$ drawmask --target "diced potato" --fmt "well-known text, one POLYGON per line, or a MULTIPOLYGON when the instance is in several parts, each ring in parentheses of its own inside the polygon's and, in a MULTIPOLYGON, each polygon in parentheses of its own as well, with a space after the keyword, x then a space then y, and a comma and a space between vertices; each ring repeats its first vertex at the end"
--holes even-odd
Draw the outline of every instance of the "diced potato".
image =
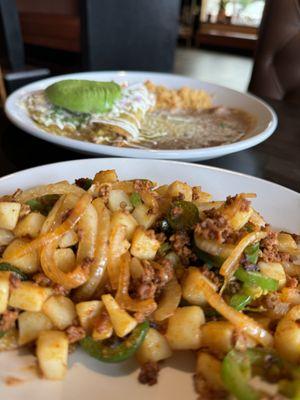
POLYGON ((37 312, 25 311, 19 315, 18 319, 19 337, 18 341, 20 346, 31 342, 37 339, 40 333, 45 330, 49 330, 53 328, 53 325, 50 319, 42 312, 37 312))
POLYGON ((259 228, 265 227, 266 223, 263 218, 257 211, 253 209, 252 215, 251 216, 249 220, 252 224, 259 228))
POLYGON ((4 313, 7 309, 9 294, 9 290, 10 286, 9 282, 10 272, 5 271, 1 271, 0 274, 0 314, 4 313))
POLYGON ((286 233, 279 233, 278 236, 278 243, 279 251, 284 252, 289 252, 293 250, 297 249, 297 244, 291 235, 286 233))
POLYGON ((209 351, 219 353, 226 353, 232 349, 234 342, 235 326, 227 321, 211 321, 206 323, 201 326, 201 346, 208 349, 209 351))
POLYGON ((78 237, 77 233, 73 230, 71 230, 62 236, 59 242, 59 247, 61 248, 65 248, 73 246, 77 244, 78 242, 78 237))
POLYGON ((196 349, 200 348, 201 343, 201 339, 200 328, 205 322, 205 317, 203 312, 201 308, 197 306, 186 306, 188 307, 177 308, 173 316, 170 317, 166 334, 166 337, 170 345, 173 350, 183 350, 196 349))
POLYGON ((57 267, 64 272, 69 272, 73 270, 75 265, 76 259, 75 255, 72 249, 70 248, 63 248, 61 249, 57 249, 55 252, 54 256, 57 267))
POLYGON ((75 307, 81 326, 88 331, 92 329, 93 325, 93 322, 96 316, 100 314, 102 307, 103 309, 103 305, 102 301, 98 300, 91 300, 93 301, 88 301, 77 303, 75 307))
POLYGON ((154 259, 157 252, 160 246, 160 242, 156 239, 151 237, 147 231, 140 227, 138 227, 135 231, 133 235, 131 248, 130 250, 132 255, 141 259, 145 259, 149 260, 154 259))
POLYGON ((208 386, 216 390, 220 390, 224 389, 223 382, 221 376, 221 362, 215 357, 210 354, 203 352, 199 352, 197 357, 196 374, 201 376, 207 382, 208 386))
POLYGON ((97 172, 94 178, 94 183, 112 183, 117 182, 118 178, 118 177, 115 170, 105 170, 97 172))
POLYGON ((40 368, 43 375, 46 379, 57 380, 62 380, 65 376, 67 371, 68 351, 68 342, 67 335, 63 332, 52 330, 48 330, 42 332, 39 336, 37 343, 37 347, 36 352, 40 368))
POLYGON ((151 209, 144 204, 139 204, 139 205, 135 207, 134 211, 132 213, 133 217, 135 218, 139 225, 140 225, 146 229, 149 229, 154 223, 157 219, 159 215, 149 211, 151 209))
POLYGON ((243 195, 237 195, 229 201, 226 201, 220 209, 221 212, 224 217, 227 218, 230 225, 234 230, 239 230, 248 222, 254 212, 251 206, 243 208, 243 201, 245 201, 243 195))
MULTIPOLYGON (((13 260, 13 264, 18 268, 25 273, 29 273, 30 274, 38 271, 39 269, 40 263, 38 254, 37 250, 22 257, 13 260)), ((11 242, 5 250, 3 254, 3 259, 13 257, 17 249, 18 249, 28 242, 28 240, 27 239, 23 239, 17 238, 11 242)))
POLYGON ((139 348, 136 354, 137 359, 140 364, 143 364, 147 362, 157 362, 164 359, 168 358, 172 355, 172 351, 170 347, 166 338, 160 333, 156 329, 150 328, 142 344, 139 348))
POLYGON ((116 223, 123 225, 126 229, 126 238, 127 240, 131 240, 134 232, 138 224, 134 217, 131 214, 120 211, 117 211, 113 213, 111 221, 112 225, 116 223))
MULTIPOLYGON (((101 323, 101 328, 100 330, 95 327, 92 332, 92 338, 95 340, 103 340, 107 339, 111 337, 113 333, 113 326, 110 320, 111 319, 105 319, 105 323, 104 324, 102 320, 101 323)), ((101 313, 100 315, 96 317, 96 321, 99 317, 101 320, 101 313)))
POLYGON ((192 201, 192 187, 185 183, 180 181, 176 181, 169 185, 168 192, 167 191, 168 196, 178 198, 179 196, 183 196, 183 200, 190 201, 192 201))
POLYGON ((124 310, 120 308, 120 307, 113 297, 109 294, 105 294, 107 295, 102 295, 102 300, 110 317, 112 325, 117 336, 122 337, 126 336, 129 333, 136 327, 137 321, 132 317, 124 310))
POLYGON ((21 204, 16 202, 0 202, 0 228, 9 230, 13 230, 16 226, 18 221, 19 216, 21 207, 21 204))
POLYGON ((56 328, 63 330, 73 324, 76 317, 76 312, 75 307, 71 299, 67 297, 60 295, 52 296, 43 304, 42 311, 48 316, 56 328))
POLYGON ((194 267, 189 267, 184 278, 182 286, 182 297, 191 304, 202 306, 208 305, 206 299, 202 291, 202 285, 201 283, 204 278, 216 291, 216 286, 209 280, 202 275, 198 268, 194 267))
POLYGON ((15 226, 14 232, 17 237, 24 237, 28 236, 32 238, 36 238, 39 234, 46 218, 46 217, 41 214, 38 212, 31 212, 23 218, 18 222, 16 228, 15 226))
POLYGON ((206 192, 203 192, 200 186, 196 186, 192 188, 193 196, 193 203, 198 206, 199 204, 200 206, 203 204, 207 203, 211 200, 212 196, 212 195, 206 192))
POLYGON ((249 220, 253 212, 253 210, 250 206, 248 211, 239 211, 234 214, 229 220, 230 226, 231 224, 232 229, 236 230, 240 230, 249 220))
POLYGON ((259 262, 258 264, 261 274, 270 278, 277 280, 279 283, 279 289, 285 286, 286 282, 286 275, 283 267, 280 263, 272 262, 259 262))
POLYGON ((295 305, 297 306, 292 307, 279 322, 276 328, 274 339, 274 346, 277 352, 282 359, 289 362, 293 364, 299 364, 300 360, 300 329, 299 325, 300 311, 300 305, 295 305))
POLYGON ((52 293, 52 289, 39 286, 31 282, 20 282, 17 288, 14 288, 11 292, 9 299, 9 306, 17 308, 28 311, 41 311, 43 304, 52 293))
POLYGON ((14 236, 13 232, 10 231, 5 229, 0 229, 0 246, 6 246, 10 243, 11 243, 15 236, 14 236))
POLYGON ((108 200, 108 206, 109 208, 112 212, 120 210, 125 210, 130 212, 134 209, 131 203, 128 195, 122 190, 111 190, 108 200))

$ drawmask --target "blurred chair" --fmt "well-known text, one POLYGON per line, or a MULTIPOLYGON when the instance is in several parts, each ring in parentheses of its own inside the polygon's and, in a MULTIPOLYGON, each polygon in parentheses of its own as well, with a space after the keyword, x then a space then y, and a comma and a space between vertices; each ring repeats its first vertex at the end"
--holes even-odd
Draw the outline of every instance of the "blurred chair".
POLYGON ((83 68, 87 70, 135 70, 172 71, 178 31, 178 23, 180 0, 81 0, 81 48, 83 68))
POLYGON ((273 99, 282 100, 286 100, 300 103, 300 0, 266 0, 266 3, 257 46, 253 71, 248 90, 259 96, 265 96, 273 99))
POLYGON ((0 60, 3 79, 7 92, 9 93, 23 85, 50 75, 50 71, 46 68, 37 69, 25 64, 25 60, 24 47, 20 27, 19 19, 15 0, 0 0, 0 21, 1 35, 0 60))

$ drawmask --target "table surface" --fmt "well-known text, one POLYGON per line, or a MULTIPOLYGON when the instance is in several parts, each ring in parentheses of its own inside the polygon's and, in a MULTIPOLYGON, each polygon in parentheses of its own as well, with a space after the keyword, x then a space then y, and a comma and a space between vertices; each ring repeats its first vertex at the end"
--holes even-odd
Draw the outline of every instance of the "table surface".
MULTIPOLYGON (((202 164, 210 165, 244 173, 272 181, 294 190, 300 193, 300 111, 299 106, 281 101, 277 101, 265 99, 274 109, 277 113, 279 121, 278 127, 275 133, 265 142, 253 148, 248 150, 203 162, 202 164)), ((82 158, 87 158, 88 156, 56 146, 27 134, 12 125, 6 118, 2 110, 0 112, 0 176, 36 166, 51 163, 82 158)))

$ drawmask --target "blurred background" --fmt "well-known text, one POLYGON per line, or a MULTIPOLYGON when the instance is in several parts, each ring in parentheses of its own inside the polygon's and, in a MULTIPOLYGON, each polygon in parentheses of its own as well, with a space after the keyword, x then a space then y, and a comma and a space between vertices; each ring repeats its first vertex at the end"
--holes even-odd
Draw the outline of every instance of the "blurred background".
POLYGON ((131 69, 136 70, 169 71, 220 84, 243 91, 247 90, 253 63, 253 59, 265 4, 265 0, 72 0, 1 0, 1 63, 6 88, 10 91, 24 83, 46 76, 83 70, 131 69))

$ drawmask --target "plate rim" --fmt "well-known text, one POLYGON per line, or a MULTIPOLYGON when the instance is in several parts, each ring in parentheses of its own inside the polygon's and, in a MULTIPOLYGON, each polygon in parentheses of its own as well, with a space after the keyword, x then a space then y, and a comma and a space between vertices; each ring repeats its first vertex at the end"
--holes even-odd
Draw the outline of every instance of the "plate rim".
POLYGON ((93 154, 103 154, 108 155, 113 154, 119 156, 125 155, 136 158, 154 158, 158 159, 163 158, 169 159, 173 158, 180 159, 181 157, 185 159, 191 159, 194 157, 202 157, 213 158, 221 155, 230 154, 253 147, 269 138, 274 132, 278 125, 278 118, 274 108, 262 99, 248 92, 244 93, 224 86, 182 75, 177 74, 153 72, 149 71, 131 71, 113 70, 111 71, 87 71, 55 76, 39 80, 28 84, 11 93, 6 100, 4 107, 5 114, 12 123, 25 132, 42 140, 75 150, 81 152, 87 152, 93 154), (21 121, 13 112, 13 107, 21 108, 16 101, 22 92, 35 85, 43 82, 54 81, 74 76, 87 75, 92 75, 94 74, 113 74, 121 76, 132 75, 145 75, 163 76, 176 79, 185 79, 203 84, 207 84, 213 88, 226 90, 234 94, 241 95, 258 103, 269 112, 271 118, 265 130, 249 138, 243 139, 236 142, 222 145, 203 148, 189 149, 150 149, 128 148, 120 148, 116 146, 97 144, 53 134, 46 131, 34 125, 30 126, 25 122, 21 121))
POLYGON ((125 162, 151 162, 156 163, 158 162, 166 164, 174 164, 185 165, 190 167, 202 169, 207 170, 211 170, 219 172, 237 176, 261 182, 261 183, 271 185, 281 190, 289 192, 293 195, 295 195, 300 198, 300 193, 294 190, 280 184, 258 177, 240 172, 218 167, 214 166, 199 164, 192 163, 183 161, 172 160, 158 159, 132 158, 124 157, 119 158, 113 157, 101 157, 97 158, 81 158, 73 160, 68 160, 50 163, 28 168, 5 175, 0 177, 0 186, 7 180, 12 179, 15 175, 27 174, 35 171, 41 168, 45 168, 57 166, 57 167, 68 164, 72 164, 90 162, 96 162, 100 160, 105 161, 123 160, 125 162))

